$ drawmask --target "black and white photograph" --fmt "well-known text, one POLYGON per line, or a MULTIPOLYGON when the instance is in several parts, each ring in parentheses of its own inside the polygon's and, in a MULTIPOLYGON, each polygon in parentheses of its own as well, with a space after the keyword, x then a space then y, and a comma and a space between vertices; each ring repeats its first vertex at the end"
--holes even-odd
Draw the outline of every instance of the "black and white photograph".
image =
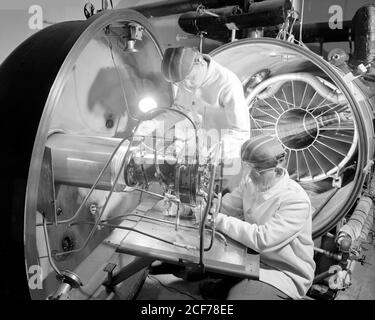
POLYGON ((0 48, 1 168, 2 226, 0 246, 1 266, 0 295, 3 301, 109 300, 126 301, 132 318, 141 320, 143 316, 175 318, 192 316, 236 318, 247 315, 254 300, 266 307, 265 301, 289 300, 306 307, 306 301, 375 300, 375 233, 374 218, 375 182, 375 1, 327 0, 0 0, 0 48))

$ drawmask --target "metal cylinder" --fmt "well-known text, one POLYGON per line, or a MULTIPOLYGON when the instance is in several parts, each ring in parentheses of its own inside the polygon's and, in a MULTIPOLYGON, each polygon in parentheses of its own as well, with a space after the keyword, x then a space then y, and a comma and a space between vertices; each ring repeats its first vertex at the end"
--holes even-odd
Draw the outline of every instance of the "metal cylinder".
MULTIPOLYGON (((121 142, 122 139, 97 137, 92 137, 64 134, 57 133, 49 137, 47 141, 46 146, 51 149, 55 184, 58 183, 90 188, 93 184, 106 164, 117 145, 121 142)), ((125 141, 113 158, 110 164, 104 172, 97 185, 97 189, 110 190, 114 180, 119 171, 122 160, 125 156, 129 142, 125 141)), ((122 173, 117 184, 125 186, 125 184, 122 173)))
POLYGON ((174 189, 176 194, 180 199, 182 203, 196 205, 196 195, 198 191, 198 185, 199 181, 197 164, 192 159, 186 158, 181 162, 171 153, 159 152, 154 150, 153 152, 147 151, 140 144, 138 147, 134 147, 130 153, 126 156, 126 162, 124 172, 125 185, 132 186, 139 184, 147 186, 152 182, 158 182, 165 190, 174 189))

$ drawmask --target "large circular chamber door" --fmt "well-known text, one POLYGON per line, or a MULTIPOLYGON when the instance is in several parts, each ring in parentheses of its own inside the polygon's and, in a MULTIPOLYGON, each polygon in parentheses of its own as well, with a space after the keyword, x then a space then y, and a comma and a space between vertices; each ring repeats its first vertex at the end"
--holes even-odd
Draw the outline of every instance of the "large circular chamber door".
MULTIPOLYGON (((145 18, 135 11, 122 9, 104 11, 85 21, 75 21, 56 24, 42 30, 25 41, 0 66, 0 102, 3 110, 1 125, 8 138, 4 139, 2 154, 6 155, 1 186, 2 196, 5 200, 4 215, 4 236, 8 241, 2 241, 2 258, 9 263, 3 274, 8 274, 5 280, 6 294, 16 298, 29 295, 34 299, 45 299, 51 296, 62 282, 73 287, 80 282, 84 285, 72 293, 71 299, 103 299, 107 297, 106 289, 101 285, 107 276, 103 270, 109 261, 120 267, 130 263, 134 257, 119 254, 104 241, 113 234, 111 230, 94 229, 92 224, 78 224, 78 220, 95 222, 100 214, 113 182, 111 174, 112 167, 117 161, 115 157, 95 189, 88 197, 88 191, 116 147, 130 135, 139 122, 141 112, 139 105, 141 99, 151 100, 160 107, 170 107, 172 100, 172 87, 163 79, 160 69, 162 53, 158 40, 151 26, 145 18), (56 270, 68 270, 56 278, 56 270)), ((136 191, 126 195, 114 193, 107 205, 105 215, 109 217, 134 209, 139 203, 140 193, 136 191)), ((142 281, 142 274, 138 273, 119 291, 121 299, 132 298, 142 281)))
POLYGON ((221 47, 212 52, 215 59, 236 73, 242 82, 249 109, 252 136, 266 133, 277 137, 287 152, 286 166, 291 177, 300 183, 310 196, 313 208, 313 237, 317 238, 332 228, 351 208, 362 188, 365 175, 364 168, 373 154, 372 137, 373 133, 371 109, 365 94, 341 71, 307 49, 288 42, 265 38, 263 39, 244 39, 221 47))

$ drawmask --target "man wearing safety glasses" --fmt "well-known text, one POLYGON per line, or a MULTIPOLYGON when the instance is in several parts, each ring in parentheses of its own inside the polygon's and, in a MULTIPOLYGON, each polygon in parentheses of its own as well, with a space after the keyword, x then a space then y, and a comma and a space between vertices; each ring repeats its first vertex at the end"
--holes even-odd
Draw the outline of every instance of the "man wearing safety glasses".
MULTIPOLYGON (((200 53, 197 48, 185 47, 177 47, 165 49, 161 66, 161 70, 166 80, 176 85, 176 90, 173 108, 179 109, 191 117, 200 130, 202 143, 200 147, 201 155, 206 150, 210 149, 222 139, 224 147, 224 163, 230 166, 237 166, 227 173, 231 175, 239 174, 240 166, 239 161, 235 164, 231 163, 234 158, 238 158, 239 150, 243 142, 250 138, 250 122, 248 108, 245 101, 242 84, 237 76, 231 71, 218 63, 208 55, 200 53), (209 139, 205 133, 211 134, 209 139)), ((185 124, 181 123, 175 126, 175 138, 186 139, 186 125, 192 127, 186 120, 185 124)), ((168 121, 175 121, 176 114, 170 113, 168 121)), ((194 147, 189 150, 194 151, 194 147)))
POLYGON ((180 107, 192 115, 195 121, 204 127, 209 128, 230 129, 232 133, 240 136, 246 140, 250 137, 250 123, 248 111, 245 100, 243 91, 243 87, 239 79, 233 72, 217 62, 207 54, 200 53, 197 48, 189 47, 174 47, 165 50, 161 66, 161 70, 166 80, 177 86, 174 107, 180 107))
MULTIPOLYGON (((260 253, 260 264, 259 281, 246 279, 237 282, 230 290, 227 299, 299 299, 304 296, 311 285, 314 276, 315 264, 313 257, 313 252, 311 205, 308 195, 299 184, 291 179, 283 165, 285 158, 285 152, 277 138, 266 135, 261 135, 250 139, 244 143, 241 149, 241 157, 243 165, 243 179, 238 187, 223 197, 221 210, 215 217, 216 228, 233 239, 260 253)), ((201 287, 204 294, 211 287, 211 292, 228 291, 223 282, 205 282, 201 287)))

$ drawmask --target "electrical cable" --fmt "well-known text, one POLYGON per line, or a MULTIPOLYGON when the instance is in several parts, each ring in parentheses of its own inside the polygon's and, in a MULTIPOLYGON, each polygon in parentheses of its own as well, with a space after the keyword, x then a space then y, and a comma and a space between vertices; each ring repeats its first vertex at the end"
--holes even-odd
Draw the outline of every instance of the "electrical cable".
MULTIPOLYGON (((207 198, 205 210, 203 216, 201 219, 199 229, 200 241, 199 252, 200 250, 199 259, 199 264, 200 266, 204 266, 203 262, 204 250, 204 239, 205 221, 207 217, 208 213, 210 209, 213 193, 214 183, 216 172, 216 166, 217 168, 216 160, 218 159, 214 159, 213 167, 211 171, 211 177, 208 190, 208 198, 207 198)), ((221 156, 222 140, 219 145, 219 150, 216 152, 218 153, 219 151, 221 156)), ((214 237, 214 231, 211 236, 214 237)))
MULTIPOLYGON (((101 222, 111 222, 121 218, 126 218, 124 219, 132 221, 134 220, 127 219, 127 217, 132 216, 133 216, 146 219, 153 221, 161 222, 167 224, 174 225, 175 223, 171 221, 166 220, 147 216, 145 215, 137 214, 129 213, 131 214, 126 214, 117 216, 110 219, 101 220, 101 222)), ((210 231, 221 238, 225 244, 226 247, 227 245, 227 241, 224 235, 218 231, 214 231, 212 227, 208 226, 208 229, 205 229, 205 231, 210 231)), ((198 229, 198 227, 190 225, 180 224, 179 223, 179 227, 196 230, 198 229)), ((208 251, 208 248, 204 250, 208 251)))
POLYGON ((52 259, 51 252, 49 244, 48 231, 47 233, 46 220, 44 214, 43 215, 43 228, 46 245, 46 247, 48 258, 49 263, 55 272, 60 276, 62 276, 62 274, 55 264, 53 260, 52 259))
MULTIPOLYGON (((115 225, 108 223, 98 223, 97 226, 112 228, 120 229, 124 230, 133 231, 140 234, 150 237, 156 240, 158 240, 164 242, 168 244, 174 245, 174 242, 152 235, 142 231, 138 230, 134 228, 116 225, 115 225)), ((91 225, 95 225, 95 223, 90 221, 76 221, 78 222, 71 223, 70 226, 85 224, 91 225)))

